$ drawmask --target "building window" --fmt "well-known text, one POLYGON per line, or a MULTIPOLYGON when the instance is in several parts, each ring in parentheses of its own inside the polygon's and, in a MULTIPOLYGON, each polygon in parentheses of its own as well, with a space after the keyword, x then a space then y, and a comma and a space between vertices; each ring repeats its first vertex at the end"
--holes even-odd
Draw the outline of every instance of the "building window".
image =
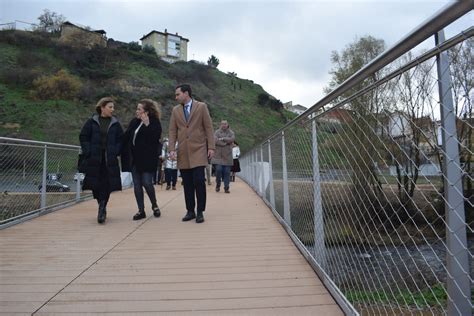
POLYGON ((168 48, 167 55, 170 56, 175 57, 179 57, 180 55, 180 37, 169 35, 168 36, 168 48))

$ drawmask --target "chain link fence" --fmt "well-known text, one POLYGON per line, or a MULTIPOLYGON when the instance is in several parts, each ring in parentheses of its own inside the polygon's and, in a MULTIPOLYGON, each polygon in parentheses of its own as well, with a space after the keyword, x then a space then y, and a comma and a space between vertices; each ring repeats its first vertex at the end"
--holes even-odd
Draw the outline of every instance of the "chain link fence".
POLYGON ((91 192, 81 192, 81 185, 84 175, 77 173, 77 160, 80 147, 76 146, 32 141, 0 137, 0 227, 4 227, 15 221, 29 216, 36 215, 91 197, 91 192))
MULTIPOLYGON (((346 312, 367 315, 404 315, 408 314, 471 315, 473 311, 474 243, 473 136, 474 60, 474 31, 472 27, 446 41, 440 28, 428 30, 428 23, 418 29, 430 35, 436 33, 436 46, 415 58, 410 50, 421 40, 410 38, 398 46, 368 65, 317 104, 241 158, 242 178, 252 186, 271 208, 346 312)), ((438 22, 445 20, 447 11, 436 17, 438 22)))

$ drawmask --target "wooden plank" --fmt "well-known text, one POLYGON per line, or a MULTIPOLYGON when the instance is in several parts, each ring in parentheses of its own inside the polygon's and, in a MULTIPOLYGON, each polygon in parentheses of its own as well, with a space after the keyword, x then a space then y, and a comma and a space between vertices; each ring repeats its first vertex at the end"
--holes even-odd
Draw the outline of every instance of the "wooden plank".
POLYGON ((205 223, 180 222, 185 210, 182 188, 177 191, 156 190, 162 214, 160 218, 149 217, 140 221, 131 221, 136 208, 133 190, 114 193, 108 206, 108 218, 105 225, 96 224, 96 201, 88 201, 0 231, 0 249, 2 256, 0 263, 0 311, 10 313, 31 313, 48 301, 35 315, 83 313, 118 315, 155 315, 159 313, 210 315, 234 314, 267 315, 309 314, 342 315, 341 311, 319 279, 266 206, 243 182, 234 182, 231 194, 208 192, 208 207, 205 213, 205 223))

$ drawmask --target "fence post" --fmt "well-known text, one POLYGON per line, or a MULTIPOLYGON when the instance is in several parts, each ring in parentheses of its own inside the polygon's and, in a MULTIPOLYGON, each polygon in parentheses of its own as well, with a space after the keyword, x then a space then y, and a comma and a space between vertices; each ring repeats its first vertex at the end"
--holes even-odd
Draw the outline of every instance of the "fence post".
POLYGON ((285 135, 283 130, 282 133, 282 153, 283 175, 283 206, 284 219, 288 226, 291 227, 291 219, 290 210, 289 197, 288 182, 287 165, 286 156, 285 135))
POLYGON ((43 167, 42 181, 41 194, 41 209, 44 209, 46 206, 46 193, 47 173, 47 145, 44 145, 43 167))
POLYGON ((257 157, 257 152, 255 148, 252 154, 253 160, 253 187, 257 193, 258 195, 258 182, 257 184, 258 178, 258 166, 257 162, 258 158, 257 157))
MULTIPOLYGON (((447 265, 448 275, 447 280, 448 302, 448 315, 471 315, 471 293, 469 279, 469 268, 464 203, 458 144, 456 125, 456 113, 454 113, 453 100, 451 88, 452 87, 448 56, 446 51, 437 54, 437 63, 438 81, 440 100, 440 109, 442 129, 442 140, 443 152, 445 209, 447 222, 446 233, 447 245, 448 249, 447 254, 447 265)), ((445 41, 444 30, 440 30, 436 35, 436 45, 442 44, 445 41)))
POLYGON ((314 257, 324 271, 326 264, 326 254, 324 238, 325 238, 321 192, 321 185, 319 161, 316 122, 315 115, 312 113, 312 153, 313 175, 313 191, 314 223, 314 257))
POLYGON ((263 199, 264 195, 264 177, 265 173, 264 166, 263 149, 263 145, 261 145, 260 148, 260 161, 261 159, 260 166, 260 179, 259 184, 260 194, 263 199))
POLYGON ((270 204, 271 204, 273 209, 275 209, 276 208, 275 203, 275 196, 273 180, 273 168, 272 163, 271 144, 271 140, 268 140, 268 145, 269 165, 269 172, 270 198, 270 204))

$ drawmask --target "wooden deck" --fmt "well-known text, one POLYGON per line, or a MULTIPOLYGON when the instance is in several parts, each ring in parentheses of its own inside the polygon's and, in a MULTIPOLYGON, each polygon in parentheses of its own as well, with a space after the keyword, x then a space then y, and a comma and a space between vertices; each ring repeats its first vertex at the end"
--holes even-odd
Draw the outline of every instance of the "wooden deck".
POLYGON ((146 219, 134 222, 131 218, 136 211, 133 190, 113 193, 108 208, 108 218, 105 226, 96 223, 97 202, 91 200, 0 231, 0 315, 69 315, 73 314, 144 315, 168 314, 179 315, 344 315, 341 310, 266 205, 244 182, 238 181, 231 184, 231 194, 217 193, 209 186, 205 223, 181 222, 185 207, 182 189, 178 184, 178 191, 168 191, 157 185, 156 190, 162 216, 155 219, 148 210, 146 219))

